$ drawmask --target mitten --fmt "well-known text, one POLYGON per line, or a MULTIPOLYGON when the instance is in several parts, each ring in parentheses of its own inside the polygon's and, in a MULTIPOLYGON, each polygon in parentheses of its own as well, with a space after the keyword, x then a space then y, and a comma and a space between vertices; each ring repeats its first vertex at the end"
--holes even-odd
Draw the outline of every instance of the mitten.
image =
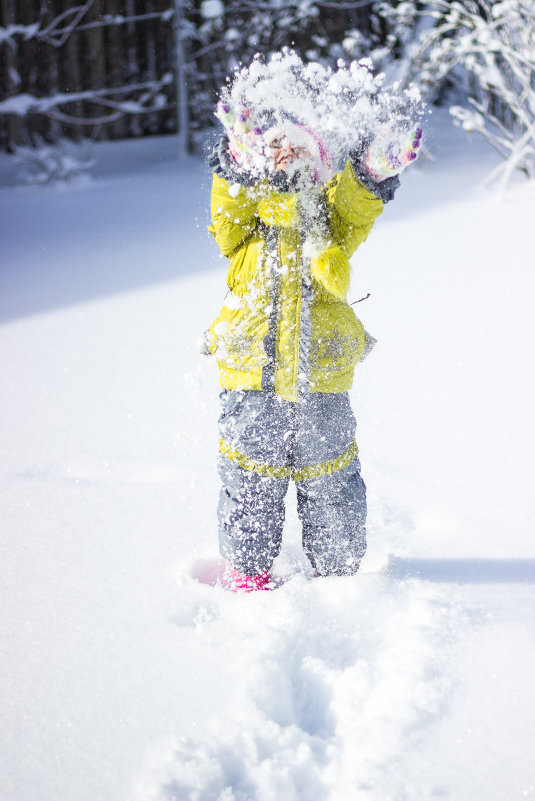
POLYGON ((420 127, 410 130, 397 130, 390 125, 386 125, 379 132, 369 146, 363 157, 363 165, 367 172, 375 181, 379 182, 398 174, 417 158, 422 136, 422 131, 420 127))

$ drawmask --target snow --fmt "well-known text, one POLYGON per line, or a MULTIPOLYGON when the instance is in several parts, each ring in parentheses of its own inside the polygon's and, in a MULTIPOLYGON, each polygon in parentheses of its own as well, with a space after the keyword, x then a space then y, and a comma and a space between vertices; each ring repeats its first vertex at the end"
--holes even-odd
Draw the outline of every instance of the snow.
MULTIPOLYGON (((159 79, 114 89, 87 90, 78 92, 62 93, 57 93, 44 97, 37 97, 28 93, 21 93, 0 101, 0 114, 12 114, 25 117, 31 110, 37 113, 46 113, 62 105, 83 100, 89 101, 127 91, 146 90, 153 92, 171 83, 174 79, 173 74, 168 72, 159 79)), ((151 100, 156 103, 156 107, 160 107, 163 101, 160 96, 153 97, 149 94, 144 96, 142 101, 113 101, 113 107, 128 113, 136 113, 147 110, 146 101, 151 100)))
POLYGON ((7 43, 10 45, 14 45, 14 37, 18 35, 22 36, 26 40, 30 39, 37 35, 39 28, 39 23, 34 23, 29 25, 11 24, 6 27, 0 27, 0 43, 7 43))
POLYGON ((412 86, 403 90, 398 85, 384 86, 384 74, 373 76, 371 59, 354 61, 347 67, 340 61, 335 71, 319 63, 306 64, 294 51, 282 51, 265 61, 257 54, 250 64, 236 71, 230 83, 222 88, 216 114, 229 136, 229 147, 241 170, 247 174, 262 177, 271 167, 270 143, 275 139, 288 138, 310 153, 323 182, 329 180, 338 169, 342 169, 358 139, 373 139, 386 120, 406 135, 414 130, 426 114, 418 87, 412 86))
POLYGON ((203 0, 200 11, 201 15, 204 19, 211 19, 221 17, 224 13, 224 6, 221 0, 203 0))
POLYGON ((25 116, 31 108, 35 107, 39 103, 39 99, 32 95, 27 93, 22 93, 0 101, 0 113, 5 114, 15 114, 19 116, 25 116))
POLYGON ((173 137, 97 145, 90 182, 62 187, 16 187, 5 156, 0 163, 1 306, 0 353, 4 381, 0 407, 3 449, 0 453, 2 580, 0 679, 2 694, 0 784, 5 801, 306 801, 389 800, 514 801, 535 798, 532 744, 535 739, 535 562, 533 482, 532 257, 533 186, 516 179, 501 201, 478 187, 498 158, 481 140, 469 140, 441 114, 433 114, 428 145, 436 158, 404 172, 402 187, 353 261, 355 271, 350 300, 372 293, 357 309, 367 329, 380 341, 359 370, 352 396, 359 422, 358 442, 369 494, 369 552, 355 578, 309 579, 300 549, 294 493, 289 496, 285 543, 276 571, 289 579, 275 592, 236 597, 213 582, 218 573, 216 534, 217 373, 211 360, 198 356, 197 341, 226 297, 225 265, 206 231, 210 177, 199 161, 176 161, 173 137))

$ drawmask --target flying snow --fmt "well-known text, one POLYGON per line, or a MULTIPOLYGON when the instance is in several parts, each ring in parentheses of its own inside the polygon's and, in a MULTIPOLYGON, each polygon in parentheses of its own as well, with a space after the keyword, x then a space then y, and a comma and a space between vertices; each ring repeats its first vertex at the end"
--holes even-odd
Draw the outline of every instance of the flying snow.
POLYGON ((269 143, 269 133, 276 129, 284 131, 289 121, 315 138, 328 153, 328 159, 322 159, 323 164, 328 163, 331 174, 337 171, 346 161, 351 151, 364 149, 372 141, 379 130, 389 123, 393 128, 406 133, 421 123, 424 113, 424 105, 418 90, 414 85, 402 90, 398 85, 386 86, 384 74, 374 75, 371 59, 366 59, 346 65, 340 60, 336 69, 314 62, 304 63, 295 52, 288 50, 275 54, 267 61, 257 54, 251 64, 238 70, 221 92, 216 115, 225 128, 242 149, 247 151, 250 169, 261 174, 265 168, 269 143))

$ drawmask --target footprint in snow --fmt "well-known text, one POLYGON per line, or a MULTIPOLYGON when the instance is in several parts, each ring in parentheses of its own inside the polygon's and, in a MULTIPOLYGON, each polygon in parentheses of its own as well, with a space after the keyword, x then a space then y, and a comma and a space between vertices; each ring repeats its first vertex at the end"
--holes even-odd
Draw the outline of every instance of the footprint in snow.
POLYGON ((391 797, 402 790, 399 768, 409 740, 413 749, 444 710, 451 689, 448 676, 448 650, 458 623, 455 610, 430 586, 390 578, 383 560, 381 569, 345 579, 335 577, 312 581, 297 575, 279 592, 239 596, 223 589, 224 564, 215 560, 199 560, 190 565, 182 584, 185 605, 179 625, 194 627, 196 647, 204 648, 208 662, 228 668, 224 725, 216 708, 197 736, 179 729, 173 743, 165 747, 142 782, 142 801, 281 801, 336 801, 347 798, 366 800, 391 797))

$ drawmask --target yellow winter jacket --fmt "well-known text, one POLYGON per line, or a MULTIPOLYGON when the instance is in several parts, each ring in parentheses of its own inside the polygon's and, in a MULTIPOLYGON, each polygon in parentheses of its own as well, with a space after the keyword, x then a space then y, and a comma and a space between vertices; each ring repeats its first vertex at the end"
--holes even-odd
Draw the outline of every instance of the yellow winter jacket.
POLYGON ((227 281, 229 289, 223 308, 210 328, 208 345, 218 360, 222 388, 255 390, 270 389, 286 400, 296 401, 299 385, 316 392, 342 392, 351 389, 355 365, 361 357, 365 346, 364 328, 346 301, 350 275, 349 259, 368 235, 377 216, 382 212, 383 202, 356 179, 350 163, 319 191, 325 212, 325 232, 318 242, 306 237, 301 199, 297 193, 273 191, 266 182, 251 188, 229 183, 217 174, 213 176, 210 230, 224 255, 230 259, 227 281))

